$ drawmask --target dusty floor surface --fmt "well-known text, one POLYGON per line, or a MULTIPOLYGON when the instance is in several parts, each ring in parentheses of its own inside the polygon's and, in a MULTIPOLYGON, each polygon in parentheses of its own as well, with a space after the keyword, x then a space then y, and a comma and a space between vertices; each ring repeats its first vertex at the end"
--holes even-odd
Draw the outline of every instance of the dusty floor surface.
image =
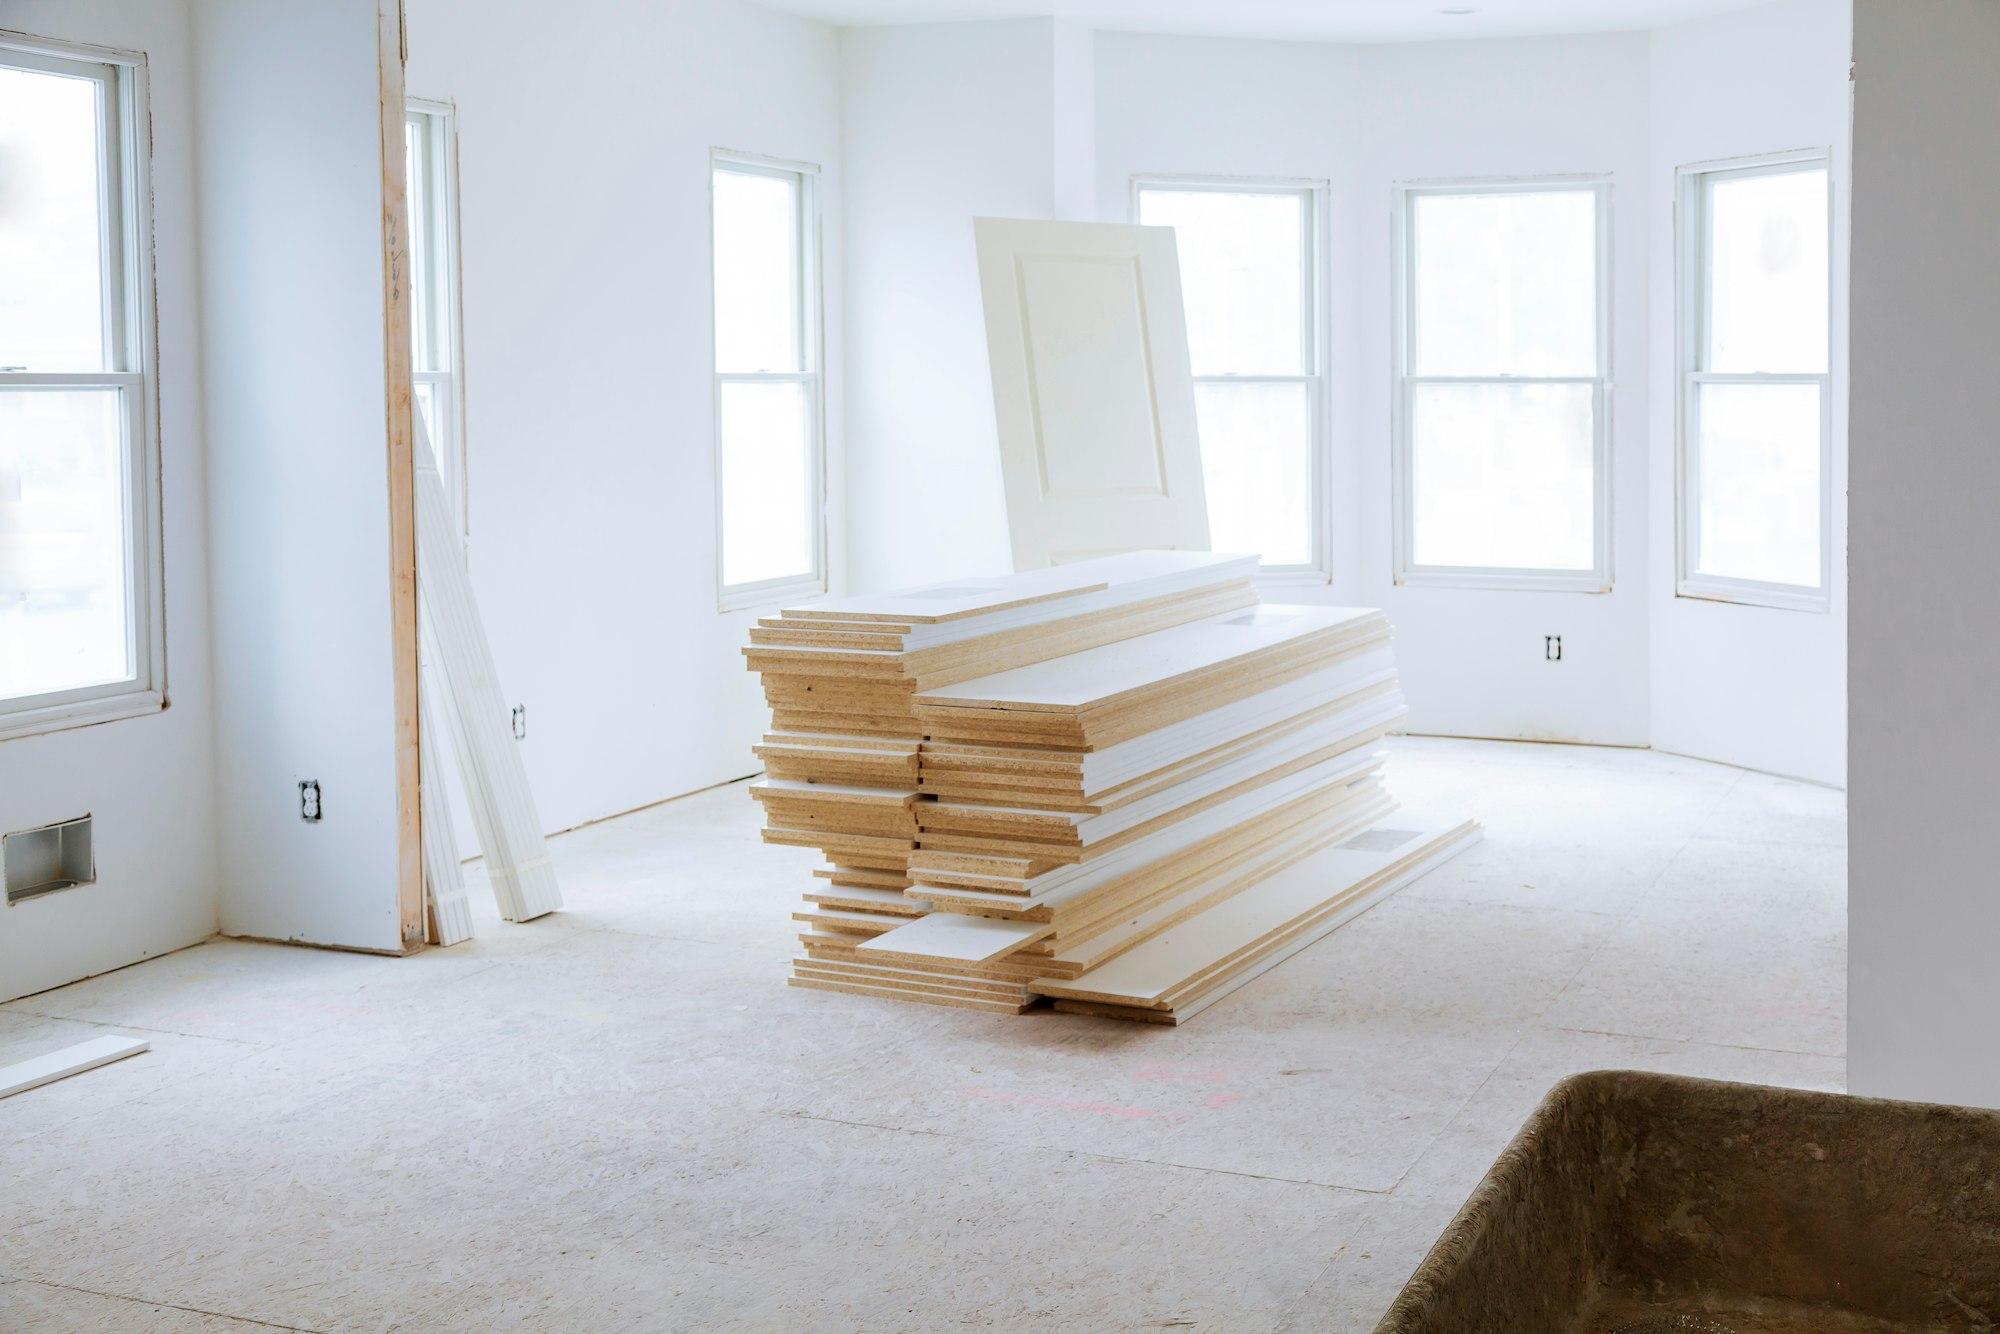
POLYGON ((1042 1013, 1011 1019, 786 988, 793 902, 816 856, 758 843, 756 806, 738 785, 665 804, 556 841, 568 909, 529 926, 498 924, 478 882, 479 938, 401 961, 221 940, 0 1008, 0 1064, 116 1029, 152 1037, 150 1054, 0 1102, 0 1329, 233 1330, 258 1324, 313 1329, 1368 1329, 1534 1103, 1564 1073, 1627 1066, 1838 1090, 1844 1082, 1845 823, 1840 793, 1648 752, 1411 739, 1395 742, 1390 784, 1407 803, 1466 810, 1486 822, 1486 842, 1176 1030, 1042 1013))

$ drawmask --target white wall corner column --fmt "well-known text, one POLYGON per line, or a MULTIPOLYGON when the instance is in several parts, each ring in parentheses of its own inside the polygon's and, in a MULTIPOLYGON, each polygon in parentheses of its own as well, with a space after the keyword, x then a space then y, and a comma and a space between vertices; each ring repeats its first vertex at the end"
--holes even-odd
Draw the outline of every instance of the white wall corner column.
POLYGON ((399 407, 407 424, 408 383, 391 384, 390 302, 385 301, 384 173, 401 174, 401 105, 392 106, 394 136, 384 133, 382 61, 396 61, 396 0, 336 0, 302 7, 249 0, 197 0, 193 13, 198 82, 206 404, 215 664, 218 824, 222 873, 221 930, 234 935, 394 953, 406 949, 409 886, 419 864, 405 782, 416 737, 403 677, 414 687, 414 588, 398 584, 409 479, 397 477, 388 422, 399 407), (300 782, 319 784, 321 819, 302 820, 300 782))
POLYGON ((1850 598, 1849 1087, 1858 1093, 2000 1107, 2000 876, 1991 833, 1994 796, 2000 789, 2000 696, 1993 687, 1996 644, 1993 580, 2000 567, 2000 529, 1992 514, 2000 470, 2000 266, 1992 262, 1993 220, 2000 206, 2000 10, 1987 0, 1857 0, 1854 13, 1854 55, 1850 598))

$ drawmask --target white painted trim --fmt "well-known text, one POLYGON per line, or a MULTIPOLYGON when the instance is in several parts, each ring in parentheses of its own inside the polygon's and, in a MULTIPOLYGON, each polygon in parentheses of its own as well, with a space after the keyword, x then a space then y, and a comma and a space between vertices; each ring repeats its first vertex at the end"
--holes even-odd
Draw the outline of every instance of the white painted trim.
POLYGON ((418 554, 418 588, 438 682, 468 804, 485 858, 488 880, 505 921, 529 921, 561 907, 561 896, 519 747, 505 723, 506 708, 461 544, 453 530, 447 497, 420 417, 413 422, 414 473, 418 554))
POLYGON ((1194 383, 1311 383, 1311 438, 1309 446, 1311 509, 1309 541, 1312 555, 1308 564, 1260 565, 1259 584, 1268 587, 1324 586, 1332 581, 1333 471, 1331 464, 1330 337, 1327 276, 1331 270, 1329 184, 1325 179, 1136 172, 1128 179, 1129 220, 1140 223, 1140 193, 1150 187, 1166 190, 1223 193, 1293 194, 1304 198, 1307 211, 1306 228, 1301 238, 1303 282, 1301 348, 1310 373, 1299 375, 1194 375, 1194 383))
POLYGON ((104 1036, 0 1068, 0 1100, 4 1098, 150 1050, 150 1040, 123 1036, 104 1036))
POLYGON ((34 66, 77 64, 111 67, 110 79, 87 72, 114 102, 104 123, 107 151, 100 185, 106 217, 117 219, 116 236, 107 236, 103 278, 107 332, 118 340, 108 351, 109 372, 0 372, 0 389, 117 388, 120 392, 126 487, 128 646, 133 675, 114 682, 0 701, 0 740, 135 717, 165 709, 168 703, 162 501, 154 275, 148 66, 144 54, 0 31, 0 54, 17 53, 34 66))
POLYGON ((825 326, 823 228, 818 164, 718 147, 710 149, 708 183, 711 402, 715 576, 718 614, 805 600, 828 592, 828 469, 824 372, 825 326), (808 396, 810 515, 813 527, 809 547, 813 563, 811 570, 777 579, 732 585, 724 582, 724 517, 721 388, 727 382, 796 382, 804 385, 808 396), (786 373, 723 373, 714 366, 714 177, 721 170, 764 174, 796 181, 798 193, 800 286, 798 320, 802 371, 786 373))
POLYGON ((1402 181, 1392 187, 1392 383, 1391 387, 1392 577, 1396 586, 1608 593, 1614 588, 1613 367, 1613 253, 1612 176, 1608 174, 1565 174, 1528 177, 1429 179, 1402 181), (1414 220, 1411 199, 1420 195, 1526 193, 1591 190, 1596 202, 1597 372, 1594 376, 1422 376, 1411 373, 1415 332, 1410 300, 1415 277, 1411 230, 1414 220), (1584 384, 1593 385, 1593 568, 1586 570, 1532 570, 1473 567, 1418 566, 1413 559, 1413 498, 1410 461, 1411 392, 1419 383, 1584 384))
POLYGON ((108 693, 83 690, 23 698, 33 707, 9 707, 0 713, 0 741, 66 729, 87 726, 157 713, 166 708, 166 699, 160 691, 147 688, 131 689, 128 683, 121 683, 108 693))
POLYGON ((1707 181, 1714 178, 1778 174, 1816 165, 1827 179, 1828 298, 1831 303, 1834 284, 1836 206, 1829 148, 1805 148, 1686 164, 1676 169, 1674 212, 1675 237, 1676 403, 1675 432, 1675 593, 1676 597, 1823 614, 1831 609, 1833 501, 1832 344, 1834 322, 1829 311, 1827 371, 1815 373, 1719 373, 1701 369, 1708 338, 1708 304, 1705 298, 1707 181), (1820 577, 1817 587, 1780 584, 1698 572, 1700 532, 1698 386, 1705 383, 1777 384, 1810 382, 1820 387, 1820 440, 1819 493, 1820 577))

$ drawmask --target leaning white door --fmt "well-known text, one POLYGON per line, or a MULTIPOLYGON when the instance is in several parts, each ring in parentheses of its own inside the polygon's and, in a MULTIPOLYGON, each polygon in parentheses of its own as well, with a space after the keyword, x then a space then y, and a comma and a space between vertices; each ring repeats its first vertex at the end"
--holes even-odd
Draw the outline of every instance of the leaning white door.
POLYGON ((1187 339, 1174 234, 1168 227, 980 218, 975 225, 1014 564, 1023 570, 1143 548, 1207 550, 1209 540, 1187 339))

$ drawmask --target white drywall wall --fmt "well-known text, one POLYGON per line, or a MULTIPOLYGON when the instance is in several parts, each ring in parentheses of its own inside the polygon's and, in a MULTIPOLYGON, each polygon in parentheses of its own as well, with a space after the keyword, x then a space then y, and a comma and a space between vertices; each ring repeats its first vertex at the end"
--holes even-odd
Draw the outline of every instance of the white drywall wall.
POLYGON ((1854 11, 1852 271, 1849 940, 1849 1083, 1853 1092, 2000 1107, 2000 896, 1991 833, 2000 777, 2000 695, 1995 694, 1994 576, 2000 569, 2000 377, 2000 265, 1993 262, 1994 222, 2000 211, 2000 7, 1991 0, 1857 0, 1854 11))
POLYGON ((1647 417, 1646 220, 1656 194, 1648 163, 1646 38, 1639 34, 1366 47, 1105 34, 1097 34, 1099 207, 1104 218, 1129 217, 1129 182, 1134 173, 1195 173, 1324 179, 1330 186, 1330 410, 1335 578, 1330 588, 1274 590, 1271 596, 1384 605, 1394 621, 1414 731, 1637 744, 1647 741, 1646 495, 1647 417), (1399 180, 1608 172, 1613 177, 1612 410, 1615 592, 1588 594, 1394 587, 1390 565, 1391 190, 1399 180), (1564 661, 1543 661, 1546 634, 1564 636, 1564 661))
POLYGON ((841 123, 846 209, 848 523, 851 583, 858 590, 880 589, 1012 568, 972 226, 974 216, 1049 218, 1056 215, 1055 26, 1049 19, 846 29, 840 33, 841 123))
POLYGON ((205 398, 208 433, 216 696, 223 931, 232 934, 379 950, 400 950, 384 335, 376 0, 324 0, 307 6, 246 0, 196 0, 205 398), (296 783, 305 778, 322 783, 325 817, 315 825, 300 820, 296 783))
POLYGON ((1849 90, 1851 0, 1791 0, 1658 31, 1651 37, 1651 159, 1658 192, 1650 220, 1652 366, 1651 553, 1651 734, 1654 747, 1839 785, 1846 775, 1846 322, 1849 90), (1829 149, 1834 208, 1832 489, 1833 493, 1831 610, 1821 612, 1770 609, 1675 597, 1676 312, 1675 229, 1671 193, 1675 170, 1682 165, 1797 148, 1829 149))
MULTIPOLYGON (((1357 314, 1364 275, 1354 252, 1359 215, 1357 146, 1364 136, 1358 48, 1339 44, 1140 36, 1108 32, 1098 34, 1098 209, 1102 220, 1132 221, 1132 177, 1184 174, 1326 181, 1331 223, 1322 264, 1327 305, 1328 429, 1333 477, 1331 525, 1333 584, 1325 591, 1290 586, 1270 591, 1275 600, 1354 602, 1361 598, 1361 495, 1352 474, 1358 464, 1357 421, 1364 388, 1359 363, 1364 332, 1357 314)), ((1379 207, 1370 214, 1369 225, 1386 230, 1379 207)))
POLYGON ((506 697, 528 707, 526 758, 540 814, 556 830, 749 773, 757 766, 749 748, 767 722, 760 693, 737 653, 754 613, 718 614, 716 603, 709 161, 716 146, 819 165, 825 303, 830 551, 836 585, 842 576, 841 200, 836 47, 831 28, 728 0, 642 6, 603 0, 564 4, 557 22, 546 7, 473 0, 408 0, 409 94, 455 101, 458 110, 471 571, 506 697))
POLYGON ((0 1001, 195 943, 215 930, 217 881, 202 418, 200 396, 190 37, 187 7, 169 0, 139 6, 115 0, 0 0, 0 29, 146 53, 150 86, 154 247, 159 352, 158 408, 163 500, 169 707, 157 714, 0 743, 0 832, 34 827, 88 813, 93 816, 98 882, 0 910, 0 1001))
POLYGON ((1096 117, 1095 33, 1089 28, 1058 20, 1051 22, 1052 88, 1053 218, 1068 221, 1096 220, 1096 117))

